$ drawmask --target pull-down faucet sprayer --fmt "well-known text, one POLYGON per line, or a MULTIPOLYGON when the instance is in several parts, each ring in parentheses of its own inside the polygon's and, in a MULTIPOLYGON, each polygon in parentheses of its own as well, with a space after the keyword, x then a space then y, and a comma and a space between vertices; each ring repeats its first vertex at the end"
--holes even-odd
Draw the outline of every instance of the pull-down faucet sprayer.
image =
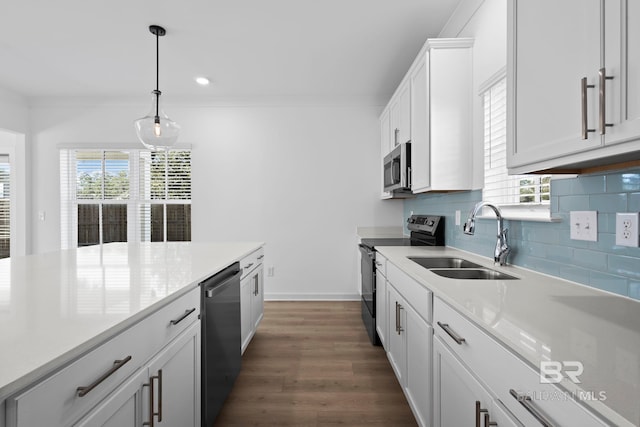
POLYGON ((497 240, 494 252, 494 262, 500 265, 506 265, 506 261, 510 250, 507 243, 507 229, 504 228, 502 215, 498 207, 488 202, 478 202, 471 211, 463 227, 464 234, 473 235, 475 231, 475 218, 479 211, 485 206, 490 208, 495 212, 497 219, 497 240))

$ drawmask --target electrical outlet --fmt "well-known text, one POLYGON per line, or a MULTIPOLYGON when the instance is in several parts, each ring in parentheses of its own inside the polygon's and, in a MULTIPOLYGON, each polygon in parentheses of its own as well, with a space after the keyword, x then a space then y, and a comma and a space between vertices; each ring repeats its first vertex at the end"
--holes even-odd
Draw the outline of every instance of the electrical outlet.
POLYGON ((639 213, 616 213, 616 245, 622 246, 639 247, 639 230, 638 226, 639 222, 639 213))
POLYGON ((597 211, 570 211, 570 239, 576 240, 597 241, 597 211))
POLYGON ((267 275, 268 277, 272 277, 275 276, 275 267, 273 266, 269 266, 267 269, 267 275))

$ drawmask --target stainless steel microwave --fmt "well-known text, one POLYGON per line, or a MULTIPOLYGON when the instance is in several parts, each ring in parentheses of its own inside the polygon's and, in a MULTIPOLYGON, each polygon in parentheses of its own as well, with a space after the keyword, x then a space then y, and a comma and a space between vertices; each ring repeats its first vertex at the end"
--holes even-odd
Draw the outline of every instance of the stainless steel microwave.
POLYGON ((396 146, 389 154, 384 157, 383 164, 384 191, 410 191, 411 169, 411 143, 401 143, 396 146))

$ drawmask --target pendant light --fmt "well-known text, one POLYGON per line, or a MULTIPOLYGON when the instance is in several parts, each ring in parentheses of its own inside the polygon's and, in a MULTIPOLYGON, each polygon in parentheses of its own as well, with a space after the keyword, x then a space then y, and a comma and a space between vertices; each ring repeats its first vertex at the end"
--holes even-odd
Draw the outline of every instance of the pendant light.
POLYGON ((156 38, 156 89, 152 91, 152 106, 151 110, 146 116, 135 121, 134 123, 137 135, 139 139, 145 147, 151 150, 165 150, 172 146, 176 143, 180 130, 180 126, 166 115, 160 106, 159 73, 159 37, 163 36, 167 33, 163 27, 156 25, 150 25, 149 30, 156 38))

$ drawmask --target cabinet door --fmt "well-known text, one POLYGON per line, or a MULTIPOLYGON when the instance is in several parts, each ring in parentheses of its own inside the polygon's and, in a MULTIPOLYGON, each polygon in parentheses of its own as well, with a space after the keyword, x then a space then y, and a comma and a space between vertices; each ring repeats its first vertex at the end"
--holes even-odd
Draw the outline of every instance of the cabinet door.
POLYGON ((636 1, 612 0, 607 0, 603 2, 605 7, 604 38, 605 43, 604 54, 604 66, 607 75, 613 78, 605 82, 606 102, 606 121, 614 126, 606 128, 605 144, 614 144, 640 138, 640 82, 640 57, 637 53, 640 48, 640 28, 637 24, 640 20, 640 3, 636 1))
POLYGON ((155 426, 169 426, 200 427, 200 416, 200 323, 196 322, 193 326, 165 347, 149 364, 148 369, 150 381, 154 381, 153 411, 158 413, 155 422, 155 426))
POLYGON ((106 427, 136 427, 142 425, 142 420, 148 420, 148 413, 143 412, 143 408, 148 408, 148 388, 143 386, 148 380, 148 374, 147 369, 141 368, 138 372, 133 375, 104 400, 87 415, 74 425, 74 427, 93 427, 97 426, 106 427), (144 403, 142 396, 144 392, 146 397, 144 403))
POLYGON ((378 269, 376 272, 376 299, 375 303, 376 311, 376 329, 382 345, 385 350, 387 350, 388 346, 386 342, 388 331, 388 325, 386 301, 387 285, 386 279, 378 269))
POLYGON ((242 353, 246 350, 252 335, 252 308, 253 290, 252 283, 253 285, 252 277, 246 277, 241 280, 241 331, 242 353))
POLYGON ((598 147, 602 144, 599 132, 589 132, 587 141, 581 138, 582 116, 581 78, 586 77, 588 84, 595 86, 586 90, 587 112, 587 128, 597 129, 598 98, 597 94, 601 39, 600 22, 600 0, 509 0, 509 89, 511 94, 508 127, 516 126, 510 131, 508 167, 512 168, 598 147))
POLYGON ((429 189, 431 172, 430 133, 429 94, 429 85, 428 66, 429 56, 425 53, 423 57, 418 61, 416 66, 411 75, 411 135, 412 139, 411 144, 411 188, 414 193, 425 191, 429 189))
POLYGON ((406 374, 406 352, 405 335, 404 331, 406 328, 406 305, 404 300, 391 284, 392 283, 388 283, 387 290, 387 306, 389 327, 387 355, 400 384, 404 387, 406 374))
POLYGON ((390 152, 392 147, 391 132, 390 110, 386 109, 380 117, 380 163, 379 167, 380 175, 380 180, 381 198, 386 199, 391 197, 391 192, 384 191, 384 177, 382 173, 383 169, 383 161, 385 156, 390 152))
POLYGON ((409 142, 411 139, 411 117, 411 101, 410 82, 407 80, 401 84, 390 104, 390 130, 392 146, 391 148, 399 144, 409 142))
POLYGON ((435 337, 433 341, 434 355, 434 361, 433 365, 434 375, 434 426, 439 427, 464 426, 477 425, 476 421, 478 414, 476 408, 476 401, 480 402, 480 408, 485 409, 490 408, 492 401, 491 396, 459 360, 448 349, 439 338, 435 337))
POLYGON ((432 386, 431 376, 433 328, 420 317, 409 305, 403 308, 406 313, 406 327, 404 332, 406 336, 406 370, 405 393, 416 418, 420 426, 431 426, 432 386))
POLYGON ((251 282, 252 286, 252 304, 251 308, 252 316, 252 330, 254 334, 263 318, 264 308, 264 294, 263 283, 264 285, 263 267, 259 266, 252 274, 252 278, 251 282))

